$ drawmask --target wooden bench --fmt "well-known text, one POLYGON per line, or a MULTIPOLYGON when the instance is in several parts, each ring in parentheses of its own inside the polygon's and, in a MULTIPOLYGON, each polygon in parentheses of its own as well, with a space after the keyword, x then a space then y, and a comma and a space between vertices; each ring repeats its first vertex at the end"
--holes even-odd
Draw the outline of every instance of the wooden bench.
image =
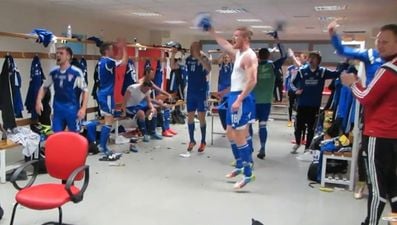
MULTIPOLYGON (((8 139, 0 141, 0 183, 5 183, 6 181, 6 172, 15 168, 20 165, 14 165, 6 166, 6 152, 9 150, 14 150, 18 149, 15 147, 21 146, 21 145, 12 141, 8 139)), ((32 123, 31 119, 21 119, 16 121, 17 126, 26 126, 31 124, 32 123)))

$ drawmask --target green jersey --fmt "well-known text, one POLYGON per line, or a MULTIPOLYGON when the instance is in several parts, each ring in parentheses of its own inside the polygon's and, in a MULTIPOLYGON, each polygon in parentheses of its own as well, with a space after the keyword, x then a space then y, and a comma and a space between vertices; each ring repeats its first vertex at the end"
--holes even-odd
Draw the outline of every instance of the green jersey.
POLYGON ((257 104, 260 103, 260 104, 265 103, 272 103, 273 94, 275 82, 275 77, 274 66, 272 62, 271 61, 267 61, 265 62, 260 62, 258 66, 257 77, 257 82, 255 87, 252 92, 253 92, 257 104))

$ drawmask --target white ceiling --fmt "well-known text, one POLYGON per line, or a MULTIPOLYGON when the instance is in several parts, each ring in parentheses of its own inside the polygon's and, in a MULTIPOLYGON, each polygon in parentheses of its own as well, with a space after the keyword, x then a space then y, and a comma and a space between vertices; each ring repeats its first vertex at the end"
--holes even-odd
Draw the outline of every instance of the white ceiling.
MULTIPOLYGON (((319 17, 342 17, 340 31, 365 31, 368 36, 373 36, 372 31, 387 23, 397 23, 397 0, 39 0, 35 1, 29 0, 1 0, 49 8, 71 7, 75 11, 81 11, 92 17, 100 17, 116 21, 122 21, 136 25, 148 27, 153 30, 164 30, 184 34, 190 33, 200 35, 200 31, 190 29, 194 16, 199 12, 211 12, 215 26, 220 31, 224 32, 228 36, 235 27, 243 25, 267 25, 274 26, 277 21, 286 21, 285 31, 280 35, 285 39, 326 38, 324 31, 329 21, 320 21, 319 17), (347 9, 340 11, 316 12, 313 6, 326 6, 329 5, 346 5, 347 9), (219 14, 214 11, 223 7, 234 8, 244 8, 248 12, 237 14, 219 14), (156 12, 162 15, 157 17, 139 17, 132 14, 132 12, 156 12), (248 23, 236 22, 238 18, 249 19, 259 19, 263 22, 248 23), (164 24, 165 20, 184 20, 186 24, 164 24)), ((253 29, 256 37, 264 37, 263 29, 253 29)))

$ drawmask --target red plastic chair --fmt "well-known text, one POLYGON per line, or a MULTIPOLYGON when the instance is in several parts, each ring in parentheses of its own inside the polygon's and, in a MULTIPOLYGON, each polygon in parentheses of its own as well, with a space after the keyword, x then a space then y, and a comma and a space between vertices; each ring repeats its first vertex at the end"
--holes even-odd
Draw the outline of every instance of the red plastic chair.
POLYGON ((67 132, 60 132, 50 136, 47 140, 45 146, 45 163, 49 176, 62 180, 58 183, 49 183, 34 185, 33 184, 37 175, 37 166, 35 167, 35 172, 32 177, 28 182, 25 187, 20 187, 16 182, 19 174, 30 165, 34 165, 35 161, 28 162, 16 170, 11 178, 14 187, 19 190, 16 195, 16 202, 13 209, 10 225, 13 225, 16 209, 19 204, 31 209, 40 210, 45 210, 58 208, 59 212, 59 223, 54 223, 62 225, 62 205, 70 201, 77 203, 83 200, 83 196, 89 182, 89 166, 85 165, 88 149, 88 143, 86 139, 77 133, 67 132), (81 189, 73 184, 75 182, 84 179, 81 189))

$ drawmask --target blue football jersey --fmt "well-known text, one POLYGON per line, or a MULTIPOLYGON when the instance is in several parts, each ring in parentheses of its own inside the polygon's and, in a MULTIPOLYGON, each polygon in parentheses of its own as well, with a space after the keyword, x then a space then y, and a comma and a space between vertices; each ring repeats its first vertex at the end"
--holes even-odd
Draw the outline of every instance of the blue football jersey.
POLYGON ((80 108, 79 97, 77 94, 76 90, 79 89, 83 91, 88 91, 88 89, 83 76, 83 72, 78 68, 74 66, 70 66, 69 68, 64 71, 61 71, 60 66, 56 66, 50 73, 48 79, 46 79, 43 86, 49 88, 52 84, 54 87, 54 110, 56 110, 60 107, 66 107, 80 108))
POLYGON ((99 85, 98 93, 99 92, 105 95, 113 95, 115 80, 115 69, 119 64, 120 66, 121 62, 108 57, 101 57, 98 63, 99 85))
POLYGON ((187 94, 206 94, 207 88, 207 75, 209 71, 206 71, 204 67, 199 63, 198 59, 196 59, 191 56, 189 56, 186 60, 186 68, 188 76, 188 83, 187 94))
POLYGON ((221 66, 220 67, 218 81, 218 91, 222 91, 225 89, 229 88, 231 85, 231 76, 233 69, 233 64, 231 63, 223 63, 219 65, 221 66))

